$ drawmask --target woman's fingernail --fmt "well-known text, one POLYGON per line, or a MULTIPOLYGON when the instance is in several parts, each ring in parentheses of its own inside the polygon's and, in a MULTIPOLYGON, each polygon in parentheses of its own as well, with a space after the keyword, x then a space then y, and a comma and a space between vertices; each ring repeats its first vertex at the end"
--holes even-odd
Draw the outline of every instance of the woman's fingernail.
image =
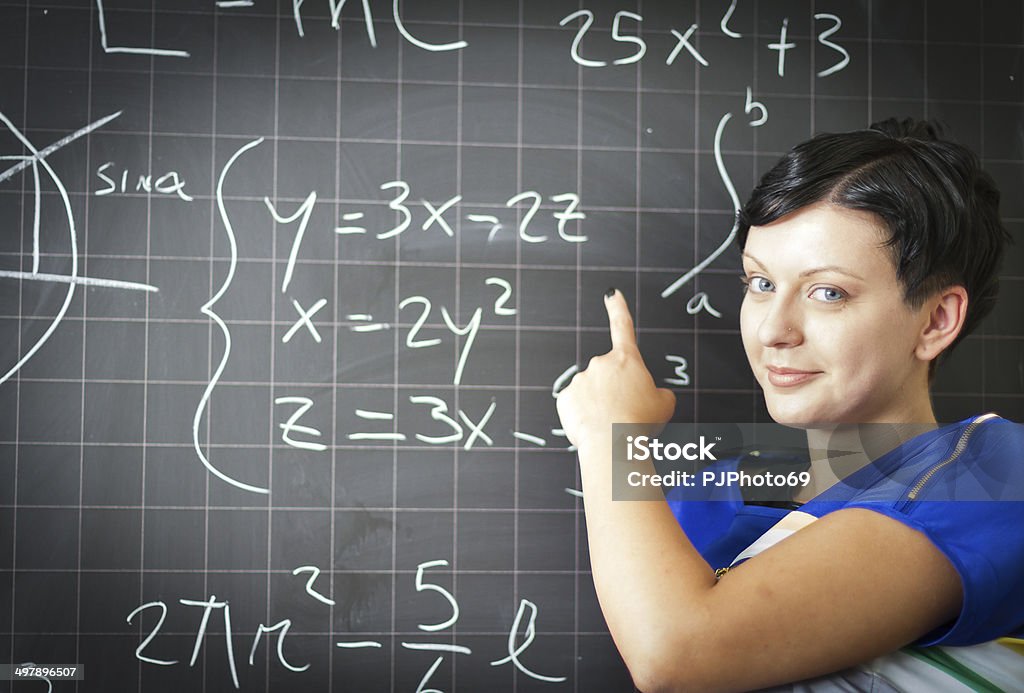
POLYGON ((606 291, 604 295, 606 299, 611 298, 616 292, 616 288, 612 287, 606 291))

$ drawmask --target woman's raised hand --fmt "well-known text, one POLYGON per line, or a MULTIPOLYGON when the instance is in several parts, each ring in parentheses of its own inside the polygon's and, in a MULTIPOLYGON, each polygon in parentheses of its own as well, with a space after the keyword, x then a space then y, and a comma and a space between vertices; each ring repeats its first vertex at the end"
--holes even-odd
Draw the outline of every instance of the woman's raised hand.
POLYGON ((569 385, 557 395, 557 410, 564 430, 570 442, 581 449, 591 442, 610 441, 612 423, 629 423, 662 425, 671 419, 675 406, 675 396, 670 390, 658 387, 645 365, 637 345, 632 318, 622 293, 611 289, 605 297, 605 306, 608 314, 612 348, 608 353, 592 358, 585 369, 575 375, 569 385))

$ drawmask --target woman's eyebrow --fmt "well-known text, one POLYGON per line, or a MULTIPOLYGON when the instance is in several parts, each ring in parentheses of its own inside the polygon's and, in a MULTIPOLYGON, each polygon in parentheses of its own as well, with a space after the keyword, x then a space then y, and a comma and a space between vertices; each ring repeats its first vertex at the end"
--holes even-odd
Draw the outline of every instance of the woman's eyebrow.
POLYGON ((864 281, 862 277, 840 266, 834 265, 829 265, 816 268, 805 270, 799 274, 801 278, 824 272, 833 272, 842 274, 861 281, 864 281))
MULTIPOLYGON (((864 277, 857 273, 839 265, 823 265, 820 267, 812 267, 801 272, 799 275, 802 278, 823 272, 836 272, 863 281, 864 277)), ((763 262, 744 250, 741 257, 749 260, 765 271, 769 271, 763 262)))
MULTIPOLYGON (((827 265, 802 271, 798 276, 801 278, 824 272, 833 272, 842 274, 861 281, 864 281, 863 277, 841 266, 835 265, 827 265)), ((756 264, 761 268, 767 271, 766 266, 754 256, 744 251, 741 256, 748 259, 756 264)))

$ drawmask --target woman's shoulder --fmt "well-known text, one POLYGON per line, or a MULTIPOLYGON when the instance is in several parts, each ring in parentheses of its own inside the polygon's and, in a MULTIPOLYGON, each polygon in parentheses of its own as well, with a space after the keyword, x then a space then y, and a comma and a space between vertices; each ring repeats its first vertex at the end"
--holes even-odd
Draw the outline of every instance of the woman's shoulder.
POLYGON ((937 455, 963 463, 986 461, 995 453, 1015 451, 1019 454, 1009 459, 1001 457, 995 462, 1017 462, 1024 445, 1024 425, 1005 418, 995 413, 987 413, 969 417, 957 422, 944 425, 937 429, 931 445, 926 446, 927 453, 925 457, 937 455))
POLYGON ((913 438, 851 474, 814 499, 829 511, 855 503, 882 504, 903 512, 909 511, 916 501, 1024 500, 1024 426, 993 414, 984 414, 941 426, 913 438))
POLYGON ((974 417, 967 423, 968 427, 973 425, 978 432, 982 434, 981 438, 986 438, 992 441, 1001 441, 1005 444, 1011 444, 1024 442, 1024 424, 1016 422, 1001 416, 996 413, 988 413, 974 417))
POLYGON ((905 497, 906 501, 1024 501, 1024 426, 992 413, 972 417, 942 428, 944 434, 940 443, 915 459, 909 471, 913 472, 905 497))

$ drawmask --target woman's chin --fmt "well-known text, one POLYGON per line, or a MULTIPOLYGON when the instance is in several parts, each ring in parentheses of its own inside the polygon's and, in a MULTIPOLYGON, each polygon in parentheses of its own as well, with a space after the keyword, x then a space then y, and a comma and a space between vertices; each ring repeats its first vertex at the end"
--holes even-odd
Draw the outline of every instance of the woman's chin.
POLYGON ((819 427, 830 423, 829 418, 820 412, 812 411, 805 408, 800 408, 780 406, 773 406, 769 401, 768 406, 769 414, 776 423, 788 427, 800 429, 810 429, 819 427))
POLYGON ((785 419, 781 419, 777 417, 773 417, 773 420, 780 425, 791 428, 805 430, 813 429, 817 427, 815 423, 805 421, 797 419, 793 420, 785 419))

